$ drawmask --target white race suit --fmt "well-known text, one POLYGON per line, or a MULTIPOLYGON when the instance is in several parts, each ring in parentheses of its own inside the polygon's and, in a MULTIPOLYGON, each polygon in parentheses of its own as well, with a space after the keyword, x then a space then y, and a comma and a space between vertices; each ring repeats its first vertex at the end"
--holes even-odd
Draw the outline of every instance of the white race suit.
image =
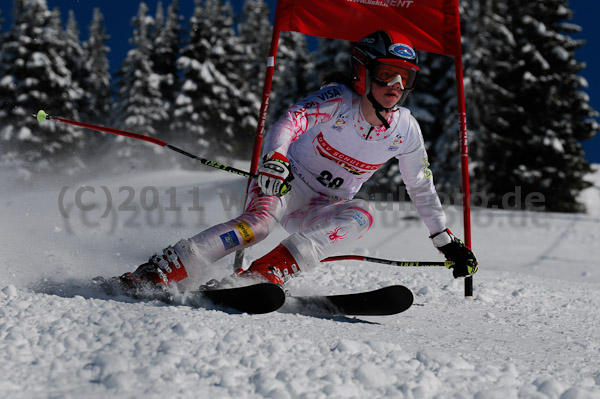
POLYGON ((263 195, 254 181, 251 185, 245 211, 238 217, 210 228, 187 240, 180 241, 175 247, 190 276, 196 278, 201 271, 196 255, 209 262, 213 262, 236 250, 256 244, 265 238, 278 222, 290 235, 281 242, 291 252, 303 272, 318 266, 320 260, 340 251, 343 246, 363 236, 372 226, 373 221, 368 202, 353 198, 363 184, 390 158, 395 157, 408 193, 422 219, 432 234, 446 229, 446 218, 434 186, 419 125, 408 109, 398 106, 388 116, 389 129, 371 126, 364 118, 360 104, 361 97, 345 86, 332 83, 293 105, 267 133, 263 150, 264 155, 274 150, 288 157, 294 177, 291 193, 281 197, 263 195))

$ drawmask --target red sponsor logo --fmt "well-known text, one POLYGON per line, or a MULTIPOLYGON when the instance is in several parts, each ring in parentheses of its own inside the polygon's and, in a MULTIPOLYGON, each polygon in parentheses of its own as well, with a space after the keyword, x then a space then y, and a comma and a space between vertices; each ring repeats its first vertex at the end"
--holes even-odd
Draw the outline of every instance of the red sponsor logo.
POLYGON ((323 133, 319 133, 315 139, 316 147, 317 152, 322 156, 338 164, 350 172, 350 173, 359 175, 371 171, 377 170, 384 163, 378 164, 372 164, 361 161, 347 155, 331 146, 325 139, 323 133))
POLYGON ((330 241, 332 241, 332 243, 336 243, 337 241, 345 238, 348 234, 349 233, 340 234, 339 232, 341 229, 341 227, 337 227, 334 231, 331 231, 327 233, 327 236, 330 241))

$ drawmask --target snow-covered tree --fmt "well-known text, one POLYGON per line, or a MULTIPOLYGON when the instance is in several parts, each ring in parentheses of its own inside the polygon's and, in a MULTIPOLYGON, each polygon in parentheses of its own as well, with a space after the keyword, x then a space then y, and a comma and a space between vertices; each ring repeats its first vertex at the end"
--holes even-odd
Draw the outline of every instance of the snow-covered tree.
MULTIPOLYGON (((570 22, 572 16, 565 0, 555 0, 524 5, 516 1, 470 0, 461 3, 465 81, 469 143, 471 190, 477 200, 474 205, 523 208, 528 205, 527 199, 543 197, 546 210, 576 211, 581 209, 576 200, 579 192, 588 185, 582 180, 589 169, 579 142, 591 138, 599 126, 595 119, 598 115, 589 105, 589 99, 584 92, 587 82, 578 74, 584 66, 575 60, 574 51, 583 44, 567 36, 581 29, 570 22)), ((438 190, 450 199, 460 199, 460 148, 454 73, 451 59, 429 54, 420 54, 421 68, 416 88, 407 105, 419 121, 427 144, 438 190)), ((394 191, 394 164, 382 171, 368 187, 369 191, 394 191)), ((541 203, 529 202, 530 207, 541 203)))
POLYGON ((69 43, 65 47, 65 34, 61 27, 59 12, 49 12, 45 0, 14 0, 13 23, 3 40, 0 55, 0 137, 3 149, 0 163, 21 167, 27 177, 32 172, 50 172, 66 168, 65 173, 75 173, 78 164, 78 153, 83 144, 82 132, 74 127, 50 122, 39 123, 30 115, 40 109, 44 109, 49 113, 75 119, 79 116, 75 105, 80 98, 81 93, 64 57, 69 43))
POLYGON ((201 106, 196 101, 200 93, 196 82, 200 79, 202 65, 200 60, 206 58, 206 52, 203 45, 201 32, 204 31, 204 20, 202 16, 203 11, 200 0, 195 0, 194 12, 189 21, 189 40, 182 50, 182 55, 177 61, 178 68, 181 72, 181 81, 175 99, 171 129, 178 142, 184 141, 188 142, 195 141, 195 151, 209 148, 209 143, 206 131, 200 120, 201 106))
POLYGON ((206 17, 210 27, 209 43, 210 50, 204 64, 207 74, 202 82, 205 88, 203 101, 217 105, 217 113, 206 119, 205 124, 210 127, 217 143, 225 148, 231 145, 231 155, 249 155, 253 139, 257 121, 257 104, 255 95, 245 83, 243 66, 245 62, 245 54, 240 44, 239 37, 235 35, 234 26, 234 17, 231 5, 220 0, 205 0, 206 17))
MULTIPOLYGON (((154 22, 152 17, 148 15, 148 6, 142 1, 139 6, 137 16, 132 19, 134 29, 131 41, 133 47, 128 53, 117 74, 117 95, 113 113, 115 117, 114 124, 120 128, 152 136, 157 133, 157 125, 166 120, 168 116, 163 103, 160 88, 160 78, 154 71, 151 56, 152 43, 150 39, 150 32, 154 22)), ((122 159, 133 160, 138 164, 155 165, 160 162, 156 158, 147 156, 145 149, 149 149, 149 144, 138 141, 127 140, 124 145, 118 145, 116 149, 116 155, 122 159)), ((118 137, 115 141, 120 144, 126 138, 118 137)))
MULTIPOLYGON (((80 30, 73 11, 70 9, 66 28, 63 34, 62 49, 62 55, 65 60, 67 67, 71 73, 73 84, 71 89, 76 92, 77 101, 73 104, 78 111, 80 115, 82 110, 89 108, 89 93, 86 93, 83 88, 83 82, 89 74, 85 66, 87 56, 80 41, 80 30)), ((54 13, 57 13, 57 21, 60 21, 60 14, 56 8, 54 13)))
POLYGON ((165 139, 169 133, 168 131, 172 120, 176 90, 178 83, 178 75, 176 61, 181 49, 181 44, 183 32, 179 10, 178 0, 173 0, 167 10, 166 18, 163 12, 162 2, 158 2, 155 19, 155 26, 153 34, 153 45, 151 55, 153 70, 159 77, 159 87, 164 105, 169 117, 156 126, 165 139))
POLYGON ((571 23, 573 13, 568 8, 568 0, 554 0, 529 4, 522 9, 521 22, 524 36, 528 37, 527 43, 521 39, 519 45, 522 56, 528 65, 519 65, 515 72, 520 76, 522 93, 517 104, 524 108, 529 117, 519 120, 525 132, 530 131, 536 133, 528 141, 539 149, 533 157, 531 152, 515 151, 528 156, 526 162, 515 162, 512 166, 517 182, 523 185, 523 192, 540 192, 545 195, 547 209, 561 211, 577 211, 583 208, 576 200, 580 191, 590 185, 584 181, 585 175, 591 171, 591 167, 584 157, 581 141, 591 139, 600 128, 596 120, 589 118, 598 116, 597 112, 591 108, 587 94, 583 91, 587 86, 587 82, 579 73, 585 65, 575 59, 575 50, 584 45, 583 41, 574 40, 568 35, 580 31, 580 27, 571 23), (528 44, 537 50, 532 51, 528 44))
POLYGON ((243 50, 233 28, 234 24, 233 12, 230 4, 219 0, 206 0, 203 8, 201 2, 196 0, 194 14, 190 20, 190 38, 178 63, 183 75, 180 91, 176 101, 174 130, 195 138, 200 149, 209 149, 215 155, 236 156, 242 154, 249 154, 248 148, 253 140, 257 121, 253 99, 245 89, 243 70, 243 50))
POLYGON ((568 8, 567 0, 556 0, 523 4, 513 0, 498 2, 486 0, 481 2, 480 30, 473 43, 480 55, 469 74, 472 84, 469 91, 470 103, 477 104, 470 121, 480 136, 472 156, 474 160, 473 179, 476 188, 484 192, 490 206, 525 207, 527 195, 542 195, 546 209, 557 211, 581 211, 576 199, 579 192, 588 185, 583 180, 590 167, 585 159, 580 142, 591 138, 599 127, 594 118, 597 114, 589 105, 589 100, 584 91, 587 82, 578 74, 584 66, 575 59, 575 50, 584 43, 573 39, 567 34, 579 31, 579 27, 570 23, 573 14, 568 8), (515 200, 517 191, 522 200, 515 200))
POLYGON ((349 76, 350 72, 352 43, 348 41, 324 38, 318 38, 318 49, 315 56, 315 68, 320 83, 326 75, 336 71, 341 72, 349 76))
POLYGON ((280 117, 293 103, 319 88, 320 84, 315 74, 314 54, 308 51, 306 36, 299 32, 281 32, 272 86, 272 91, 271 102, 269 108, 269 117, 271 122, 277 121, 280 117))
MULTIPOLYGON (((111 121, 112 94, 108 54, 110 50, 106 44, 109 37, 104 26, 104 18, 99 8, 94 8, 92 20, 88 28, 89 33, 88 40, 83 43, 84 58, 83 67, 85 72, 80 81, 83 91, 83 98, 81 102, 80 113, 82 120, 91 123, 105 125, 111 121)), ((107 134, 97 132, 86 136, 86 160, 88 164, 106 158, 106 154, 114 142, 114 137, 107 134)))
POLYGON ((243 64, 244 70, 244 77, 249 91, 254 94, 260 103, 264 81, 267 59, 271 40, 272 28, 269 18, 269 9, 267 4, 262 0, 246 0, 243 7, 242 14, 242 19, 238 26, 238 35, 244 50, 245 60, 243 64))
POLYGON ((87 106, 81 112, 82 118, 93 123, 106 123, 109 114, 112 101, 111 97, 112 93, 110 83, 110 75, 109 62, 107 57, 110 50, 106 44, 109 36, 104 25, 104 18, 99 8, 94 8, 92 21, 89 27, 89 36, 87 41, 83 45, 86 57, 85 64, 86 75, 82 81, 82 85, 85 91, 87 99, 87 106))

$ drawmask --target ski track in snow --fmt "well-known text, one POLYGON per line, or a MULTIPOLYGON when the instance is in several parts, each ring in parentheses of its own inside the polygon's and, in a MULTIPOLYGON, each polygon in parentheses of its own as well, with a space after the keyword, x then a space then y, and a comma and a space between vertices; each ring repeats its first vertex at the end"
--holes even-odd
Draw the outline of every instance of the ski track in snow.
MULTIPOLYGON (((400 315, 381 317, 319 317, 295 314, 289 305, 275 313, 249 316, 212 307, 196 309, 186 306, 172 306, 154 301, 140 302, 125 298, 108 298, 89 283, 91 276, 109 276, 129 271, 155 251, 238 213, 222 202, 246 187, 243 179, 222 173, 168 172, 155 173, 133 172, 129 175, 85 182, 97 192, 87 192, 84 203, 97 203, 98 209, 85 215, 73 206, 73 193, 83 185, 74 183, 65 196, 70 219, 63 219, 56 204, 63 183, 27 192, 3 192, 0 196, 2 211, 0 301, 0 397, 5 398, 336 398, 546 398, 577 399, 600 398, 600 273, 598 269, 600 225, 599 180, 582 195, 591 208, 588 215, 548 214, 484 210, 473 210, 473 246, 482 266, 475 278, 475 300, 463 298, 463 280, 454 280, 446 269, 410 269, 352 261, 323 264, 320 270, 290 280, 289 289, 296 295, 353 292, 403 283, 415 293, 415 305, 400 315), (164 190, 176 187, 183 214, 179 222, 166 219, 156 224, 143 209, 136 219, 124 211, 102 218, 105 202, 101 186, 115 194, 115 208, 126 193, 117 198, 120 186, 132 186, 138 198, 143 187, 157 186, 162 207, 173 205, 164 190), (184 210, 193 200, 192 187, 198 187, 205 211, 201 216, 184 210)), ((382 206, 375 213, 375 227, 349 252, 396 259, 442 260, 429 242, 426 229, 410 209, 388 211, 382 206)), ((247 263, 272 248, 285 234, 279 229, 264 242, 247 251, 247 263)), ((460 211, 448 208, 450 224, 456 234, 462 236, 460 211)), ((230 258, 218 262, 210 272, 210 278, 228 275, 230 258)))

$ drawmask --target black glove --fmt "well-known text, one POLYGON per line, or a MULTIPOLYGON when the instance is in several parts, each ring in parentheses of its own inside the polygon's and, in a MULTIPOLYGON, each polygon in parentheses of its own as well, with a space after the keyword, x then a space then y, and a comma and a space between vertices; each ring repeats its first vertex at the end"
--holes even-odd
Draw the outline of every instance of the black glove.
POLYGON ((430 236, 434 245, 441 252, 442 252, 448 261, 447 267, 452 269, 454 278, 469 276, 476 273, 478 269, 478 263, 476 258, 472 251, 459 239, 453 235, 449 229, 447 229, 439 233, 430 236))

